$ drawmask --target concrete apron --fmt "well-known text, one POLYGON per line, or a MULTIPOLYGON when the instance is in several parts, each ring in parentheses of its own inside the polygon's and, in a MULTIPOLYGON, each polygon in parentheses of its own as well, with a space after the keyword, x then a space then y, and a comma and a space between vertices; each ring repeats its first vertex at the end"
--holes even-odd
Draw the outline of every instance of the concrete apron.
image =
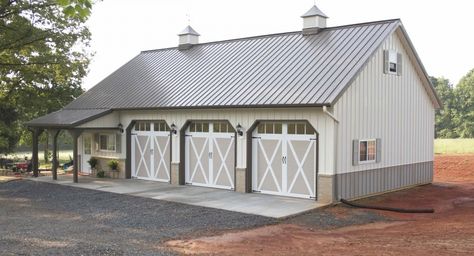
POLYGON ((36 178, 29 178, 29 180, 50 183, 95 190, 162 200, 192 205, 226 210, 269 217, 276 218, 283 218, 299 214, 314 209, 321 207, 326 206, 313 200, 296 198, 284 197, 253 193, 246 194, 225 190, 194 186, 180 186, 159 182, 132 179, 132 180, 111 179, 103 178, 102 179, 83 176, 79 177, 79 183, 73 183, 72 176, 59 175, 57 181, 53 181, 50 176, 43 176, 36 178))

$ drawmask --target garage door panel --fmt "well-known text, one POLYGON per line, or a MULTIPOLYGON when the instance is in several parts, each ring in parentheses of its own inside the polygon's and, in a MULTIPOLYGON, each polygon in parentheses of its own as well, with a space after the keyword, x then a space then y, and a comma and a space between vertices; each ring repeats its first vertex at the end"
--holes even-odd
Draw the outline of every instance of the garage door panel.
POLYGON ((213 170, 214 184, 218 186, 222 186, 233 187, 235 158, 235 152, 234 139, 229 136, 226 138, 214 138, 213 153, 212 159, 213 163, 213 170))
POLYGON ((155 167, 155 178, 159 180, 170 180, 170 149, 169 145, 170 141, 170 136, 161 136, 159 137, 154 137, 155 142, 154 151, 154 159, 156 159, 154 169, 155 167))
POLYGON ((253 178, 252 188, 256 191, 272 194, 301 197, 315 197, 316 185, 316 136, 313 129, 309 127, 304 123, 293 123, 291 129, 287 129, 290 125, 284 122, 266 122, 259 124, 254 133, 254 140, 252 144, 253 150, 252 156, 253 166, 252 172, 253 178), (296 130, 295 126, 301 128, 296 130))
POLYGON ((231 128, 226 122, 192 122, 188 128, 186 133, 185 150, 185 164, 186 182, 195 185, 230 189, 234 189, 235 163, 235 142, 234 133, 230 132, 231 128))
POLYGON ((142 179, 170 182, 170 137, 169 130, 166 123, 158 121, 153 123, 140 121, 142 122, 137 122, 131 137, 132 145, 132 177, 142 179))

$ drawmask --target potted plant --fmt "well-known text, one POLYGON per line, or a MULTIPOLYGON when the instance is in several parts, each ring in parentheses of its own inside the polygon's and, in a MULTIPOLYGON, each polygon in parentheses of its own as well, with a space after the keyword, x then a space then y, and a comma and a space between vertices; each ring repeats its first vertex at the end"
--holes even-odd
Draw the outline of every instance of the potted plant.
POLYGON ((93 176, 96 172, 96 168, 98 163, 98 159, 93 157, 91 157, 90 160, 87 161, 89 164, 91 168, 92 174, 93 176))
POLYGON ((105 172, 102 170, 98 170, 96 174, 97 177, 100 178, 104 178, 105 176, 105 172))
POLYGON ((111 170, 111 178, 118 178, 118 170, 119 162, 116 160, 110 160, 108 163, 108 165, 111 170))

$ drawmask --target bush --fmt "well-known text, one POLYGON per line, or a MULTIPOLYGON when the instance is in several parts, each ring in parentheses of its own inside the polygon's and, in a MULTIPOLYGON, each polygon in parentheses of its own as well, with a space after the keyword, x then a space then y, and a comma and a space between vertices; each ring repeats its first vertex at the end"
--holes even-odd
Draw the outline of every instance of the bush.
POLYGON ((109 166, 111 170, 115 171, 118 170, 118 166, 119 164, 117 160, 112 160, 108 162, 108 166, 109 166))
POLYGON ((94 169, 95 169, 98 163, 98 159, 93 157, 92 156, 88 162, 91 168, 94 169))
POLYGON ((98 170, 96 176, 99 178, 104 178, 105 176, 105 172, 102 170, 99 171, 98 170))

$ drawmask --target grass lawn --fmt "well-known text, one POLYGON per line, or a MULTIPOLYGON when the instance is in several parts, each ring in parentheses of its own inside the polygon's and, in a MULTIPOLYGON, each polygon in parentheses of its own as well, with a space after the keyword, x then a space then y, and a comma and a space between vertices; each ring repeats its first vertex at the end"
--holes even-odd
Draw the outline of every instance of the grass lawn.
MULTIPOLYGON (((59 153, 59 157, 58 159, 60 164, 62 164, 70 161, 70 156, 72 159, 73 155, 73 151, 71 150, 60 150, 59 153)), ((18 152, 11 154, 10 154, 6 157, 14 159, 18 159, 21 161, 26 157, 29 159, 33 158, 32 157, 32 152, 28 151, 23 151, 25 152, 18 152)), ((39 151, 39 154, 40 168, 49 168, 51 167, 51 163, 45 163, 44 160, 44 151, 39 151)))
POLYGON ((435 154, 465 154, 474 153, 474 139, 436 139, 434 144, 434 148, 435 154))

